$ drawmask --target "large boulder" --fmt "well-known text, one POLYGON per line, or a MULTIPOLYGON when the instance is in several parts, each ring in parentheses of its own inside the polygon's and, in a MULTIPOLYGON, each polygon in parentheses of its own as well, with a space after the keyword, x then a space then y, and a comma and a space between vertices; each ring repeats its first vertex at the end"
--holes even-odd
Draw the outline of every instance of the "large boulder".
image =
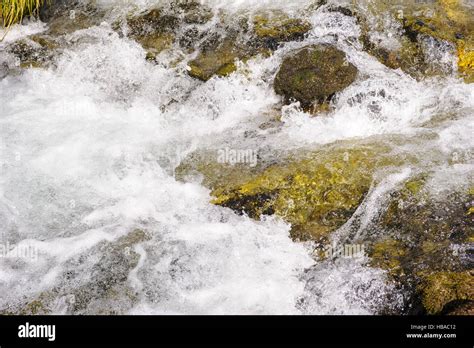
POLYGON ((458 310, 457 306, 464 305, 466 301, 474 301, 474 288, 472 284, 472 261, 471 257, 474 223, 470 213, 473 205, 474 192, 455 192, 447 193, 441 198, 432 197, 426 187, 429 175, 424 174, 409 179, 399 191, 392 193, 387 209, 381 214, 377 229, 384 232, 364 240, 370 244, 368 251, 371 265, 383 269, 412 296, 408 299, 410 311, 414 314, 418 313, 439 314, 458 310))
POLYGON ((197 159, 198 163, 193 164, 188 161, 177 169, 180 178, 184 178, 195 169, 204 176, 203 183, 212 190, 214 204, 230 208, 239 214, 246 214, 252 218, 259 219, 264 215, 277 215, 292 224, 291 235, 294 240, 307 240, 326 241, 330 234, 349 220, 370 189, 374 172, 387 165, 392 165, 396 159, 386 157, 387 147, 381 146, 361 145, 360 147, 330 146, 304 155, 282 154, 277 163, 270 159, 269 163, 246 168, 242 165, 238 167, 217 163, 211 160, 204 161, 197 159))
POLYGON ((348 61, 344 52, 330 45, 312 45, 299 50, 288 57, 284 59, 279 71, 276 76, 274 84, 275 93, 284 96, 286 102, 299 101, 303 107, 308 107, 329 101, 337 92, 341 91, 353 83, 357 76, 358 71, 356 67, 348 61))

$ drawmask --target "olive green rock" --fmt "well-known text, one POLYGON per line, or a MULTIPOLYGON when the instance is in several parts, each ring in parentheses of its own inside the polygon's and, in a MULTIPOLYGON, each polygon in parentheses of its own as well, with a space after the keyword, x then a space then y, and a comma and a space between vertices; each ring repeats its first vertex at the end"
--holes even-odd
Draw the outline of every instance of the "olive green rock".
POLYGON ((294 100, 299 101, 303 107, 308 107, 316 104, 320 104, 331 99, 335 93, 343 90, 353 83, 356 79, 358 71, 354 65, 347 61, 346 56, 344 52, 330 45, 311 45, 303 48, 285 58, 275 78, 274 87, 276 93, 280 95, 284 96, 286 102, 290 102, 294 100))
POLYGON ((388 163, 382 154, 388 149, 380 148, 363 147, 359 148, 349 148, 327 149, 315 152, 300 159, 294 159, 271 166, 244 182, 234 186, 224 185, 216 187, 212 192, 214 198, 213 203, 219 205, 230 208, 239 213, 244 213, 253 218, 259 219, 263 215, 276 215, 281 217, 292 225, 291 234, 295 240, 308 240, 325 241, 330 233, 334 231, 347 222, 360 204, 369 190, 375 170, 388 163))
POLYGON ((457 0, 444 0, 422 1, 396 0, 388 2, 380 1, 373 2, 369 8, 369 12, 377 23, 369 25, 366 14, 363 10, 359 11, 358 19, 362 30, 361 41, 366 51, 376 57, 380 62, 393 69, 400 69, 415 78, 420 79, 429 76, 449 75, 453 73, 451 65, 431 59, 430 53, 426 48, 426 44, 430 43, 457 57, 458 73, 468 83, 474 81, 474 8, 465 6, 465 2, 457 0), (401 25, 401 36, 399 40, 399 48, 389 50, 370 40, 370 32, 380 32, 386 29, 384 22, 387 17, 391 17, 401 25))
POLYGON ((422 301, 424 306, 429 314, 437 314, 441 312, 445 306, 454 301, 474 301, 474 271, 467 271, 465 272, 439 272, 433 273, 423 279, 423 282, 420 284, 419 289, 422 295, 422 301))
POLYGON ((363 242, 370 243, 367 252, 372 266, 382 268, 411 295, 407 297, 415 313, 423 313, 436 314, 448 312, 446 305, 452 301, 472 300, 473 277, 469 273, 471 266, 468 261, 468 250, 459 247, 470 243, 474 234, 474 222, 469 213, 474 197, 473 193, 462 190, 445 193, 441 199, 431 196, 425 185, 431 174, 423 173, 410 179, 398 190, 391 194, 387 209, 381 215, 375 230, 384 231, 363 242), (471 283, 471 295, 467 296, 466 286, 471 283))
POLYGON ((203 81, 207 81, 215 75, 222 76, 226 76, 235 71, 236 70, 235 59, 245 59, 246 55, 243 51, 236 47, 233 39, 228 39, 219 44, 215 48, 203 50, 198 56, 197 58, 188 63, 189 69, 189 75, 203 81))
POLYGON ((155 56, 165 49, 170 48, 175 39, 174 31, 179 22, 178 18, 172 15, 164 14, 160 9, 153 9, 145 14, 128 18, 127 22, 129 29, 128 35, 142 45, 147 51, 147 60, 149 56, 155 56))

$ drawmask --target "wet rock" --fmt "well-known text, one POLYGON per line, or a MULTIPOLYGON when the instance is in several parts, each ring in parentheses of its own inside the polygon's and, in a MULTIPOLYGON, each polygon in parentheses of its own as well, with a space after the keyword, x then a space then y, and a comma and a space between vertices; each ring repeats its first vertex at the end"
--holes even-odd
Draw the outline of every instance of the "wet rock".
POLYGON ((280 95, 284 96, 286 102, 299 101, 303 107, 309 107, 316 104, 321 104, 329 100, 338 92, 346 88, 354 82, 357 76, 357 68, 347 61, 345 53, 330 45, 312 45, 304 48, 284 59, 275 79, 274 86, 275 92, 280 95))
POLYGON ((196 27, 192 27, 186 30, 186 32, 177 39, 177 31, 184 26, 193 24, 197 26, 207 23, 213 16, 212 11, 206 6, 195 1, 175 1, 167 7, 152 9, 144 14, 134 15, 127 19, 128 31, 127 35, 140 43, 147 50, 149 55, 155 56, 164 50, 170 48, 176 40, 186 49, 191 49, 197 38, 202 37, 202 33, 196 27))
POLYGON ((9 66, 7 62, 2 62, 0 65, 0 80, 1 80, 6 77, 9 73, 10 69, 9 66))
POLYGON ((64 13, 68 12, 73 9, 77 7, 82 3, 78 0, 50 0, 44 2, 40 9, 39 14, 40 19, 44 22, 48 22, 56 17, 64 15, 64 13))
POLYGON ((310 24, 300 19, 294 18, 290 18, 282 13, 274 11, 260 14, 250 19, 252 26, 248 25, 249 20, 247 17, 235 18, 221 18, 225 22, 220 24, 227 35, 218 37, 212 40, 212 34, 208 40, 204 40, 203 44, 197 47, 200 51, 197 57, 188 64, 190 68, 189 71, 190 76, 197 78, 203 81, 207 81, 213 76, 226 76, 236 70, 236 60, 245 61, 259 54, 268 55, 278 48, 280 44, 284 42, 302 40, 304 36, 311 28, 310 24))
POLYGON ((392 199, 377 225, 379 230, 384 231, 381 239, 376 239, 368 249, 372 266, 382 268, 388 271, 392 278, 412 296, 409 301, 413 311, 417 308, 416 303, 420 303, 419 311, 432 314, 439 313, 448 302, 465 299, 472 299, 472 288, 469 296, 459 294, 457 289, 466 289, 466 281, 473 278, 466 273, 474 266, 468 254, 469 245, 474 229, 474 221, 469 216, 469 211, 472 206, 473 195, 457 192, 450 193, 442 200, 430 196, 424 188, 428 175, 422 175, 406 182, 402 189, 392 194, 392 199))
POLYGON ((27 38, 16 41, 9 45, 6 50, 17 58, 19 63, 19 67, 24 68, 34 67, 36 68, 43 67, 49 64, 54 55, 54 51, 58 46, 54 41, 45 36, 39 35, 34 35, 27 38))
POLYGON ((433 46, 442 54, 448 53, 458 57, 458 73, 468 82, 474 82, 474 13, 472 9, 464 6, 457 0, 448 1, 444 0, 439 0, 433 3, 425 4, 421 2, 407 2, 399 1, 397 6, 393 6, 388 9, 381 5, 375 9, 377 17, 381 18, 388 13, 400 23, 402 32, 399 49, 390 50, 370 41, 368 33, 370 30, 366 23, 362 23, 363 33, 361 39, 365 49, 390 68, 401 69, 415 78, 420 79, 426 76, 441 75, 448 75, 452 73, 449 67, 432 57, 433 53, 428 50, 426 46, 433 46))
POLYGON ((133 37, 138 37, 157 33, 168 33, 173 31, 179 23, 179 19, 175 16, 164 13, 159 9, 153 9, 148 12, 142 15, 137 16, 129 18, 127 21, 130 30, 129 34, 133 37))
POLYGON ((175 30, 178 25, 179 20, 176 16, 163 13, 163 11, 159 9, 153 9, 143 15, 135 16, 128 19, 127 22, 129 30, 128 35, 140 43, 147 50, 149 55, 156 55, 168 48, 172 45, 175 39, 175 30))
POLYGON ((405 248, 403 247, 401 242, 395 239, 388 238, 383 240, 379 241, 372 245, 369 252, 371 257, 371 262, 373 266, 382 268, 390 272, 391 275, 394 276, 403 275, 403 270, 401 267, 401 260, 405 257, 407 252, 405 248))
POLYGON ((191 0, 191 1, 177 1, 177 7, 180 13, 183 18, 184 23, 189 24, 196 24, 201 25, 206 23, 210 21, 214 15, 210 8, 199 2, 191 0))
POLYGON ((467 315, 471 316, 474 315, 474 300, 465 300, 463 301, 454 301, 447 304, 443 309, 443 310, 442 314, 451 315, 467 315))
POLYGON ((137 298, 127 283, 129 273, 139 262, 139 255, 132 249, 134 245, 151 239, 144 231, 137 229, 114 241, 101 243, 93 248, 89 253, 82 254, 66 263, 64 272, 62 273, 59 285, 50 290, 42 292, 35 298, 17 307, 13 303, 11 308, 1 309, 0 312, 6 313, 28 315, 49 314, 62 310, 70 314, 90 313, 95 314, 122 314, 123 307, 130 308, 137 298))
POLYGON ((324 241, 330 233, 334 231, 347 222, 364 198, 368 191, 372 182, 372 176, 376 168, 382 167, 386 164, 382 154, 386 149, 382 148, 361 148, 333 149, 312 153, 306 157, 298 160, 292 159, 271 166, 256 175, 252 175, 246 182, 235 185, 229 184, 215 187, 211 194, 215 197, 212 203, 230 208, 240 214, 244 213, 253 218, 259 219, 263 215, 271 215, 276 214, 284 219, 292 225, 291 233, 293 238, 299 240, 310 240, 324 241))
POLYGON ((446 306, 455 301, 474 301, 474 271, 467 271, 465 272, 437 272, 423 278, 422 282, 418 287, 421 293, 423 305, 429 314, 439 314, 446 306))
POLYGON ((280 12, 272 12, 264 14, 258 15, 253 18, 253 31, 258 45, 264 48, 271 50, 277 49, 280 44, 284 42, 297 41, 303 40, 306 33, 312 29, 311 24, 299 18, 291 18, 280 12))
POLYGON ((61 35, 69 34, 78 30, 86 29, 95 26, 100 25, 104 15, 104 12, 98 8, 92 3, 85 3, 74 1, 70 2, 59 2, 58 4, 54 3, 51 6, 51 10, 43 14, 48 25, 48 29, 45 34, 54 37, 63 36, 61 35))
POLYGON ((218 44, 217 47, 204 49, 198 56, 198 57, 188 63, 189 69, 189 75, 205 82, 215 75, 222 76, 226 76, 235 71, 237 67, 235 63, 237 59, 244 59, 247 55, 245 52, 235 45, 235 41, 232 39, 227 39, 218 44))

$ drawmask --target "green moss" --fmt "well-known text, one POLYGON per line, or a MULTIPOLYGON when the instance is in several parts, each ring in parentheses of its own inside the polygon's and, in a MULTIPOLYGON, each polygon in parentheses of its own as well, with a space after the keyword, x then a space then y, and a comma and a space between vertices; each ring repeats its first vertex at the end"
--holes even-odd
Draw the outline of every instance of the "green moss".
POLYGON ((464 300, 474 300, 474 281, 473 274, 468 271, 464 272, 436 272, 424 277, 422 282, 419 286, 418 289, 421 293, 423 304, 429 314, 435 314, 440 313, 447 304, 453 301, 464 300))

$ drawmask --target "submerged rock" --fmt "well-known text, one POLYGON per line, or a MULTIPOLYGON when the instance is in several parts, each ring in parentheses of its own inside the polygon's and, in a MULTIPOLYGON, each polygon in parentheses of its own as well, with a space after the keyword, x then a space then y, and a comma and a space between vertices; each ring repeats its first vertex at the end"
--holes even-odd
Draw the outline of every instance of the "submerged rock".
POLYGON ((46 36, 40 35, 32 35, 30 37, 16 41, 9 45, 6 50, 18 59, 18 66, 21 68, 27 68, 31 67, 38 68, 43 67, 51 63, 51 60, 54 55, 54 51, 58 46, 56 42, 46 36))
POLYGON ((360 147, 362 148, 344 148, 328 149, 312 153, 306 157, 298 160, 292 160, 271 166, 244 182, 234 186, 230 185, 214 186, 212 194, 215 198, 212 203, 231 208, 239 214, 245 213, 253 218, 259 219, 263 215, 269 215, 276 214, 292 224, 291 234, 294 239, 324 241, 332 231, 334 231, 347 222, 364 198, 370 188, 374 171, 388 163, 381 154, 388 149, 384 148, 360 147))
POLYGON ((244 59, 247 55, 245 52, 235 45, 235 41, 232 39, 227 39, 222 42, 217 44, 215 47, 210 47, 202 50, 196 59, 193 60, 188 63, 189 69, 189 75, 205 82, 215 75, 222 76, 226 76, 236 70, 236 66, 235 63, 236 59, 244 59))
POLYGON ((299 101, 303 107, 309 107, 315 104, 321 104, 329 100, 338 92, 346 88, 354 82, 357 76, 358 71, 356 67, 348 61, 344 52, 332 46, 326 45, 312 45, 304 48, 291 55, 284 60, 276 76, 274 84, 274 88, 277 94, 284 96, 286 102, 299 101))

